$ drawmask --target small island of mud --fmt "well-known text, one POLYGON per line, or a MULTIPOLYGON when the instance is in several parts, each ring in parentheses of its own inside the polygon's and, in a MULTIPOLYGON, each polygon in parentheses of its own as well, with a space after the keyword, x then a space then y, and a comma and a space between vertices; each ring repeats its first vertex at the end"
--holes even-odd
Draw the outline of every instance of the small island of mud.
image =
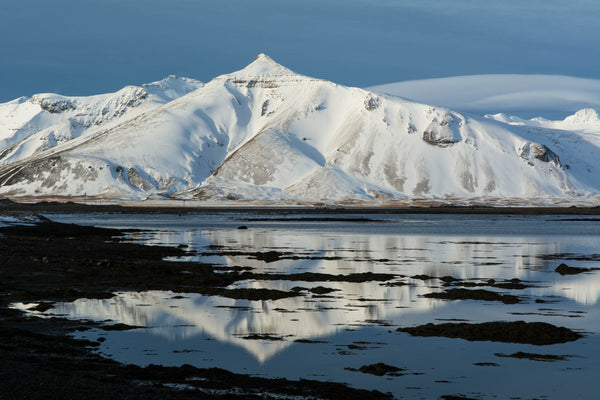
POLYGON ((563 327, 558 327, 551 324, 540 322, 532 322, 528 323, 523 321, 507 322, 501 322, 488 322, 475 324, 463 323, 426 324, 414 327, 404 328, 398 328, 397 331, 408 333, 413 336, 458 338, 470 341, 488 341, 542 345, 548 345, 573 341, 580 339, 582 335, 567 328, 563 327))
POLYGON ((472 300, 495 301, 499 301, 505 304, 515 304, 519 302, 519 297, 512 295, 504 295, 494 292, 482 289, 475 289, 453 288, 455 289, 450 289, 443 292, 436 292, 423 295, 423 297, 447 300, 472 300))

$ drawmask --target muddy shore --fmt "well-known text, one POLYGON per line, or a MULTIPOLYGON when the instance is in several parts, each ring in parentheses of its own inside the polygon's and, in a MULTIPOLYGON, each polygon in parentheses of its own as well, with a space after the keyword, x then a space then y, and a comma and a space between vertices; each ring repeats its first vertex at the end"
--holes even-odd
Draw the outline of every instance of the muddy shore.
MULTIPOLYGON (((301 295, 306 291, 327 293, 333 289, 322 287, 308 289, 300 287, 287 291, 260 289, 226 289, 231 283, 248 279, 318 282, 355 282, 378 281, 382 285, 407 284, 395 281, 402 275, 372 273, 337 275, 314 273, 278 274, 253 272, 251 268, 225 268, 197 262, 164 261, 165 257, 182 256, 188 254, 185 247, 146 246, 123 241, 128 231, 90 227, 44 221, 31 226, 0 227, 0 380, 2 387, 0 399, 71 398, 146 398, 259 399, 305 397, 317 399, 379 399, 392 398, 387 394, 350 388, 344 384, 301 380, 268 379, 236 374, 218 368, 202 369, 189 366, 174 367, 152 366, 144 368, 121 364, 94 353, 100 342, 73 339, 73 333, 94 328, 128 330, 127 326, 102 326, 86 321, 71 321, 54 318, 46 319, 33 318, 7 307, 13 302, 36 303, 39 312, 49 308, 54 302, 74 300, 80 298, 110 298, 117 291, 167 290, 253 300, 267 300, 301 295)), ((598 208, 508 209, 493 208, 487 209, 466 207, 438 208, 380 209, 280 208, 276 207, 242 208, 123 207, 114 205, 92 205, 61 203, 22 204, 2 202, 0 213, 7 215, 22 215, 62 213, 162 213, 173 214, 250 211, 254 214, 302 214, 405 213, 500 214, 567 214, 594 215, 600 213, 598 208)), ((479 289, 467 290, 446 287, 491 286, 518 289, 525 285, 518 282, 464 282, 448 276, 436 278, 423 275, 412 277, 416 279, 439 279, 444 292, 434 294, 439 298, 489 300, 487 291, 479 289)), ((235 254, 268 262, 283 259, 300 259, 308 256, 277 251, 261 252, 237 249, 235 254)), ((449 326, 443 326, 444 332, 432 336, 461 337, 461 334, 447 333, 449 326)), ((221 248, 215 250, 225 254, 234 250, 221 248)), ((488 336, 472 340, 496 340, 488 336)), ((546 359, 547 354, 528 356, 546 359)))
POLYGON ((172 204, 181 204, 177 206, 149 204, 145 205, 141 202, 125 205, 100 203, 92 201, 87 202, 58 202, 52 201, 30 202, 17 202, 7 199, 0 199, 0 210, 4 212, 30 212, 85 213, 120 213, 141 214, 145 213, 168 214, 201 213, 226 213, 283 214, 455 214, 528 215, 600 215, 600 206, 590 207, 571 206, 567 207, 535 206, 489 206, 476 205, 468 206, 431 204, 433 205, 411 206, 400 205, 396 206, 382 205, 374 206, 352 205, 294 205, 290 206, 278 205, 259 205, 239 203, 228 205, 211 205, 201 206, 191 205, 185 206, 185 202, 172 200, 172 204))
MULTIPOLYGON (((1 399, 61 399, 66 398, 121 399, 264 399, 303 396, 318 399, 383 399, 392 397, 379 392, 356 389, 337 383, 300 380, 268 379, 236 374, 220 369, 200 369, 189 366, 174 367, 152 366, 143 368, 119 363, 102 357, 93 352, 100 342, 73 339, 72 333, 96 326, 88 321, 70 321, 56 318, 42 319, 28 316, 7 306, 15 302, 36 302, 41 310, 58 301, 67 301, 79 298, 109 298, 116 290, 169 290, 229 296, 223 287, 241 277, 238 271, 218 273, 208 264, 163 261, 164 257, 186 254, 182 249, 157 246, 147 246, 121 242, 124 232, 113 230, 44 221, 32 226, 0 227, 0 365, 1 399)), ((269 298, 277 293, 235 293, 234 296, 269 298)), ((113 329, 127 329, 119 326, 113 329)))

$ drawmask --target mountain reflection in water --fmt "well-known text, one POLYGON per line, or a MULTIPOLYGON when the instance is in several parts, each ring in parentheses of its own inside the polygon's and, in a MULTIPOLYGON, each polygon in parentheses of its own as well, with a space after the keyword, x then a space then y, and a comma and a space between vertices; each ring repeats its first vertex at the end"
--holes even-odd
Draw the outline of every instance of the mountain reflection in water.
MULTIPOLYGON (((81 299, 71 303, 58 304, 52 312, 74 318, 108 319, 129 325, 155 327, 152 332, 173 340, 183 339, 203 332, 218 340, 233 343, 246 349, 262 362, 299 339, 315 340, 346 328, 364 325, 412 325, 416 314, 432 314, 429 320, 443 315, 448 302, 420 297, 424 294, 443 289, 439 279, 424 280, 409 278, 416 275, 447 276, 479 283, 489 279, 508 280, 515 278, 534 283, 532 288, 517 291, 490 289, 515 295, 558 296, 571 298, 584 305, 594 305, 600 295, 600 272, 563 277, 553 272, 554 263, 543 260, 545 254, 567 252, 569 237, 558 243, 547 238, 523 237, 466 237, 367 235, 351 233, 336 234, 259 229, 255 230, 219 230, 172 232, 158 231, 142 238, 150 243, 171 244, 186 244, 203 255, 187 256, 188 260, 202 261, 209 257, 215 262, 224 266, 245 266, 258 273, 290 273, 311 272, 335 275, 368 272, 397 274, 404 286, 392 286, 382 282, 336 282, 264 281, 250 280, 238 282, 231 287, 278 289, 288 291, 295 287, 311 288, 321 286, 336 290, 326 295, 317 295, 307 292, 302 296, 270 301, 251 301, 187 294, 182 298, 174 293, 156 291, 133 293, 120 293, 110 300, 81 299), (249 252, 275 250, 300 258, 266 263, 243 254, 222 256, 222 252, 249 252), (244 338, 252 334, 267 335, 276 340, 249 340, 244 338)), ((468 319, 478 319, 477 314, 469 314, 468 319)))
MULTIPOLYGON (((143 354, 134 360, 118 356, 119 351, 130 352, 136 341, 151 343, 145 339, 125 339, 124 333, 101 333, 108 338, 103 346, 111 345, 111 335, 118 335, 110 351, 120 361, 142 363, 169 363, 181 352, 176 343, 205 355, 179 360, 205 367, 217 366, 241 372, 296 379, 305 377, 349 381, 357 385, 400 393, 397 384, 344 369, 381 361, 420 372, 400 378, 408 385, 422 388, 414 393, 428 398, 449 392, 430 383, 434 380, 455 382, 455 392, 465 387, 462 379, 468 379, 468 389, 505 396, 561 393, 568 388, 547 383, 547 374, 577 373, 582 382, 581 390, 594 383, 600 363, 600 312, 597 306, 600 295, 600 271, 592 270, 576 275, 562 276, 553 270, 563 261, 574 267, 597 268, 595 257, 578 257, 600 253, 600 227, 572 222, 554 223, 541 217, 488 217, 458 218, 429 216, 425 219, 391 220, 368 223, 326 223, 244 222, 250 229, 237 229, 241 221, 227 218, 184 222, 171 227, 166 220, 149 230, 130 234, 130 240, 151 244, 186 245, 191 254, 183 260, 208 262, 224 268, 249 267, 253 273, 299 274, 305 272, 336 275, 371 272, 397 275, 389 282, 359 282, 279 280, 248 280, 236 282, 228 288, 262 288, 289 291, 300 286, 299 296, 272 301, 236 300, 222 297, 160 291, 116 293, 112 299, 83 299, 58 305, 42 314, 120 323, 147 328, 130 333, 158 338, 166 350, 140 347, 143 354), (450 320, 476 322, 521 320, 546 322, 580 331, 592 336, 574 343, 538 348, 531 346, 485 342, 467 344, 457 339, 411 338, 395 332, 396 326, 409 326, 450 320), (493 291, 520 297, 519 304, 472 300, 450 301, 427 298, 422 295, 447 289, 440 277, 454 277, 454 286, 493 291), (510 354, 520 351, 573 355, 569 362, 539 363, 535 371, 526 362, 494 358, 494 353, 510 354), (482 361, 511 366, 502 373, 515 377, 527 375, 531 381, 527 389, 508 393, 507 387, 478 364, 482 361), (281 258, 273 262, 258 261, 251 252, 277 251, 281 258), (528 287, 521 289, 506 289, 490 286, 517 278, 528 287), (320 286, 334 291, 319 295, 309 290, 320 286), (239 349, 243 348, 258 365, 242 359, 239 349), (303 361, 289 361, 291 357, 303 357, 303 361), (310 346, 296 342, 324 343, 310 346), (436 360, 436 367, 431 369, 431 360, 436 360), (347 343, 355 343, 353 352, 347 343)), ((133 226, 126 223, 107 220, 105 226, 133 226)))

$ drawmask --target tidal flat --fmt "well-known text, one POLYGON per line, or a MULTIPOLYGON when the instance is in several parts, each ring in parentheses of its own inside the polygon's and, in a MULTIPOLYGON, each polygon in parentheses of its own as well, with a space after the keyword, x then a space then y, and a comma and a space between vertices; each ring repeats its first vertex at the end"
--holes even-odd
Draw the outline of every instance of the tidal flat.
POLYGON ((267 396, 331 398, 509 398, 599 398, 600 391, 594 381, 600 372, 600 264, 600 218, 551 215, 409 214, 301 214, 276 210, 266 213, 187 212, 178 214, 78 213, 43 213, 49 220, 27 227, 11 225, 1 228, 3 326, 10 330, 52 325, 62 339, 78 341, 85 351, 116 368, 131 368, 147 378, 122 382, 124 387, 145 379, 152 388, 177 392, 178 396, 267 396), (206 374, 215 368, 236 377, 217 384, 206 374), (274 386, 283 378, 290 383, 286 390, 274 386), (562 263, 578 273, 560 274, 562 263), (316 381, 333 387, 317 389, 316 381))

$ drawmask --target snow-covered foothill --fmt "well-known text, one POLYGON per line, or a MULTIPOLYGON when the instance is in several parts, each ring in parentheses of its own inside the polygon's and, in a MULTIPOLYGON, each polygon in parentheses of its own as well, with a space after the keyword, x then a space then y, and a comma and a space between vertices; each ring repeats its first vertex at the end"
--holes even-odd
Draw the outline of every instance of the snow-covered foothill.
POLYGON ((114 93, 83 97, 69 97, 56 94, 37 94, 29 98, 23 97, 0 105, 0 165, 18 161, 76 138, 89 136, 101 130, 134 117, 182 96, 202 86, 201 82, 192 79, 169 76, 163 80, 139 86, 128 86, 114 93))
POLYGON ((574 114, 567 117, 561 120, 550 120, 540 117, 529 119, 525 119, 514 116, 510 116, 502 113, 489 115, 485 117, 511 125, 563 130, 568 131, 576 131, 583 133, 600 134, 600 118, 596 109, 586 108, 578 111, 574 114))

